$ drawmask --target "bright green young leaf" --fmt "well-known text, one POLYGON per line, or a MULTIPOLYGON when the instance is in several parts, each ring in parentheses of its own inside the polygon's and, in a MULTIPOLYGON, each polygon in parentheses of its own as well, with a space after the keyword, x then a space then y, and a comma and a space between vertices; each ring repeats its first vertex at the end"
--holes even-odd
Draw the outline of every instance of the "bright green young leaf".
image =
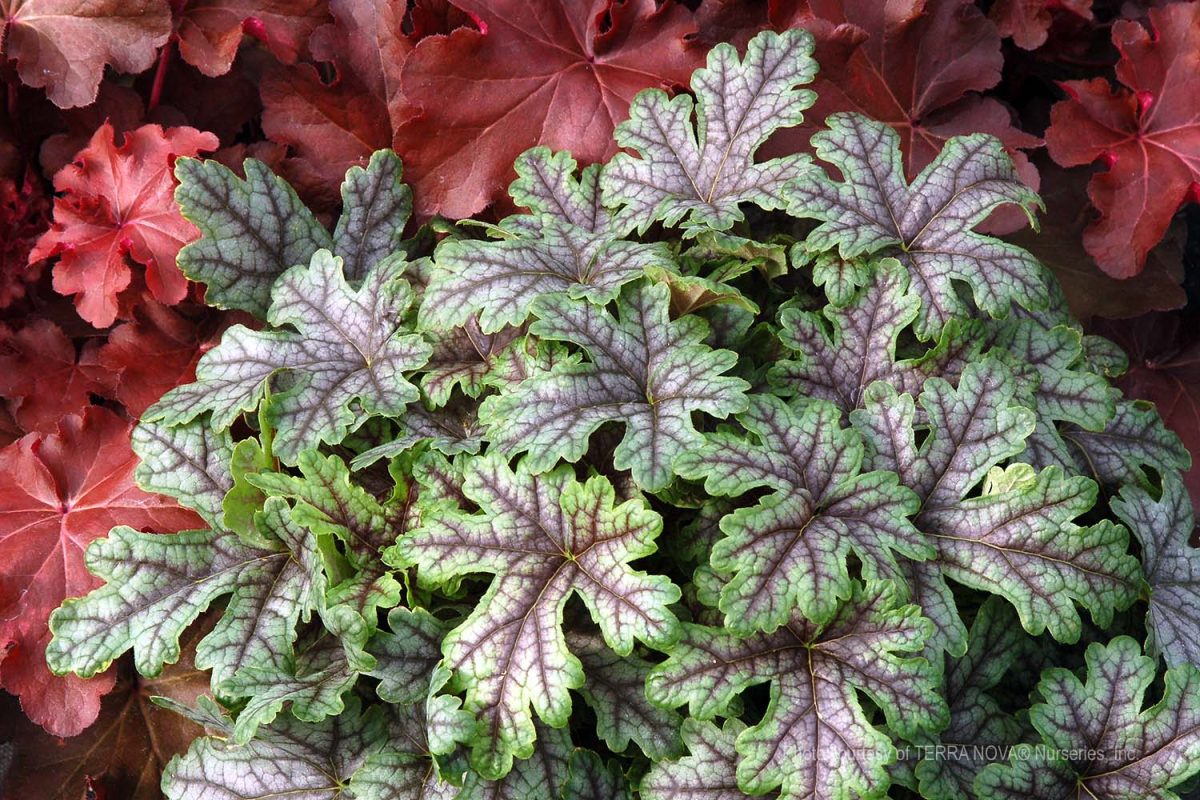
POLYGON ((713 350, 702 344, 707 325, 695 315, 671 321, 668 312, 668 288, 662 285, 628 286, 617 301, 619 320, 600 307, 559 297, 542 299, 534 311, 540 319, 530 329, 540 337, 578 344, 592 359, 583 364, 567 363, 523 382, 510 392, 486 399, 479 412, 493 444, 505 453, 529 452, 524 464, 533 472, 543 472, 561 460, 576 461, 586 452, 590 435, 606 421, 624 422, 625 434, 613 456, 617 469, 630 469, 638 486, 651 491, 663 488, 672 478, 672 463, 679 454, 702 444, 703 438, 693 425, 693 412, 700 411, 721 418, 746 408, 746 382, 724 375, 737 360, 731 351, 713 350))
POLYGON ((223 498, 233 485, 231 463, 234 448, 228 432, 215 430, 203 420, 195 420, 187 424, 171 428, 148 420, 140 423, 132 431, 131 447, 141 461, 135 474, 139 486, 145 490, 173 497, 183 505, 195 511, 216 530, 224 526, 223 498))
POLYGON ((797 614, 790 623, 771 633, 740 638, 727 631, 686 625, 685 637, 672 651, 668 660, 653 671, 647 687, 650 698, 668 705, 689 704, 692 717, 703 720, 724 713, 731 702, 749 686, 771 682, 770 702, 761 721, 737 736, 737 785, 745 792, 758 795, 780 787, 783 800, 816 797, 878 796, 887 785, 886 765, 895 759, 891 739, 873 725, 861 706, 860 691, 882 710, 890 728, 904 737, 945 723, 946 707, 938 690, 938 670, 923 659, 907 656, 920 651, 933 628, 914 605, 896 607, 894 587, 885 582, 856 587, 851 598, 827 625, 817 626, 797 614))
POLYGON ((463 491, 482 511, 471 515, 442 506, 431 509, 423 527, 400 540, 392 559, 418 566, 422 582, 436 584, 474 573, 490 573, 496 576, 469 618, 446 637, 442 648, 457 684, 466 690, 466 709, 481 718, 483 730, 473 752, 473 764, 486 778, 499 778, 508 772, 514 757, 527 757, 533 746, 534 729, 531 707, 551 726, 565 725, 571 706, 569 691, 585 682, 580 661, 569 652, 560 624, 567 599, 577 593, 598 623, 607 645, 621 655, 630 654, 635 638, 657 646, 669 645, 676 635, 677 621, 666 607, 679 598, 679 591, 667 579, 634 570, 627 563, 652 553, 662 520, 638 499, 614 506, 614 490, 607 480, 598 476, 578 484, 566 467, 535 477, 522 466, 515 474, 502 459, 491 456, 474 459, 463 491))
POLYGON ((632 101, 628 119, 615 129, 616 144, 637 154, 617 153, 600 174, 605 206, 619 209, 618 219, 643 231, 658 220, 671 227, 685 219, 690 234, 702 228, 725 230, 744 217, 738 205, 747 201, 768 210, 786 206, 785 186, 812 173, 808 155, 795 155, 755 163, 755 151, 774 131, 803 122, 803 111, 814 103, 815 93, 798 87, 812 81, 818 67, 811 57, 814 42, 809 32, 796 28, 778 34, 767 30, 751 40, 741 61, 733 45, 722 43, 709 50, 707 67, 694 72, 691 84, 694 96, 683 92, 670 99, 662 90, 643 91, 632 101))
POLYGON ((645 694, 645 682, 653 664, 636 655, 619 656, 606 646, 601 636, 590 633, 568 632, 566 638, 568 650, 581 661, 586 682, 579 688, 580 694, 596 715, 598 734, 614 753, 624 753, 632 740, 649 757, 655 760, 679 755, 683 746, 678 733, 682 720, 678 714, 650 703, 645 694))
POLYGON ((853 551, 868 579, 895 575, 898 569, 893 551, 918 560, 934 556, 934 549, 906 518, 919 507, 912 491, 897 484, 895 476, 882 472, 860 473, 863 447, 856 431, 840 428, 840 411, 829 403, 814 401, 800 414, 772 396, 753 395, 750 410, 738 418, 754 437, 753 441, 722 433, 712 435, 703 447, 682 455, 675 469, 686 478, 703 479, 709 494, 739 495, 763 485, 775 490, 754 506, 737 510, 719 523, 725 536, 712 547, 711 563, 718 573, 731 576, 721 592, 720 605, 728 628, 742 635, 759 629, 769 632, 790 621, 795 611, 816 622, 827 622, 851 593, 852 582, 847 560, 853 551))
POLYGON ((1149 594, 1147 620, 1149 635, 1147 650, 1156 655, 1161 653, 1168 666, 1200 665, 1200 550, 1191 546, 1189 540, 1195 527, 1194 510, 1186 488, 1176 472, 1163 475, 1161 496, 1157 501, 1144 488, 1127 485, 1111 503, 1112 509, 1129 527, 1140 542, 1142 567, 1149 594))
POLYGON ((184 247, 178 254, 177 266, 188 278, 206 284, 205 302, 213 306, 245 310, 263 319, 271 303, 271 289, 276 279, 293 266, 307 264, 319 249, 333 249, 333 239, 287 184, 260 161, 247 158, 244 163, 245 181, 216 160, 179 159, 175 162, 175 174, 180 183, 174 195, 184 217, 201 230, 202 238, 184 247))
POLYGON ((1200 670, 1188 663, 1167 671, 1161 699, 1146 708, 1145 694, 1155 681, 1155 661, 1143 655, 1138 642, 1122 635, 1107 645, 1093 644, 1086 651, 1086 681, 1065 669, 1055 668, 1045 671, 1037 690, 1043 701, 1032 708, 1029 716, 1045 747, 1024 758, 1019 751, 1009 764, 990 765, 981 772, 974 786, 980 800, 1043 800, 1047 798, 1069 798, 1081 800, 1175 800, 1179 796, 1170 789, 1200 771, 1200 670))
POLYGON ((342 272, 342 260, 322 250, 313 257, 312 264, 291 269, 277 282, 268 319, 274 327, 292 326, 295 330, 253 331, 240 325, 227 330, 220 344, 200 359, 196 382, 173 389, 145 414, 175 426, 212 410, 211 425, 217 429, 228 428, 241 412, 255 410, 272 378, 281 382, 281 391, 272 395, 267 413, 276 431, 274 455, 293 465, 300 451, 321 442, 337 443, 355 423, 370 414, 398 415, 418 394, 403 374, 424 364, 431 350, 419 336, 406 332, 402 318, 411 301, 411 290, 399 276, 405 266, 403 260, 389 260, 369 274, 359 289, 351 289, 342 272))
POLYGON ((197 646, 196 665, 211 670, 215 688, 245 668, 282 668, 291 657, 297 620, 307 620, 323 598, 325 580, 311 534, 292 520, 290 508, 284 499, 269 499, 257 519, 259 531, 270 537, 271 549, 252 548, 230 532, 190 531, 174 534, 149 534, 117 526, 107 538, 95 541, 88 551, 88 569, 108 582, 83 598, 68 600, 50 618, 54 638, 47 649, 47 661, 53 670, 89 676, 102 672, 121 654, 132 649, 139 673, 152 676, 180 657, 179 638, 185 628, 218 597, 231 595, 219 624, 197 646))
MULTIPOLYGON (((640 788, 641 800, 675 800, 682 797, 691 800, 747 800, 750 796, 738 787, 736 768, 738 757, 735 747, 735 740, 747 727, 737 719, 728 719, 721 728, 710 722, 688 718, 683 722, 682 737, 690 754, 676 760, 658 761, 643 778, 640 788)), ((778 793, 770 793, 764 797, 777 798, 778 793)))
POLYGON ((803 247, 812 254, 835 249, 846 260, 865 255, 894 256, 910 271, 910 290, 922 300, 916 330, 923 339, 932 338, 950 318, 970 316, 953 282, 962 281, 972 292, 976 306, 996 318, 1007 315, 1013 302, 1026 308, 1042 307, 1048 300, 1041 263, 1023 249, 971 230, 998 207, 1012 202, 1026 210, 1033 222, 1031 207, 1040 204, 1036 194, 1025 186, 998 140, 982 134, 949 139, 936 159, 909 184, 905 178, 898 134, 885 124, 854 114, 834 114, 825 121, 827 129, 811 137, 818 156, 838 170, 843 181, 832 180, 819 170, 790 186, 789 214, 822 222, 806 239, 803 247))

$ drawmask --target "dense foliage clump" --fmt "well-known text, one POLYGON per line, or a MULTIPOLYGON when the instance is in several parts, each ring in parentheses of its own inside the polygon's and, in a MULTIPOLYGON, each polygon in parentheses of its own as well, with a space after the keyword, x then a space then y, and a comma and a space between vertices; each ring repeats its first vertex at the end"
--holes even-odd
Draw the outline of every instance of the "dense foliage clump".
POLYGON ((177 160, 182 215, 204 233, 178 253, 179 269, 206 288, 206 302, 246 313, 198 363, 196 378, 147 407, 133 433, 141 491, 170 496, 197 515, 160 533, 121 526, 88 548, 87 565, 104 585, 54 612, 46 658, 54 672, 96 676, 130 649, 139 672, 152 678, 181 656, 180 636, 205 612, 211 628, 195 646, 195 667, 211 672, 211 693, 192 706, 165 701, 209 730, 164 770, 168 798, 691 797, 1164 798, 1200 769, 1199 561, 1186 542, 1194 522, 1179 475, 1190 456, 1147 405, 1123 400, 1108 382, 1124 368, 1121 351, 1073 322, 1049 271, 1024 249, 978 231, 1000 211, 1020 210, 1032 223, 1041 204, 993 136, 954 137, 909 181, 895 129, 857 114, 832 115, 804 152, 759 160, 757 150, 780 129, 799 125, 814 102, 812 36, 795 29, 713 48, 687 94, 639 93, 614 137, 623 152, 579 171, 570 155, 536 148, 518 158, 512 201, 528 210, 492 224, 442 224, 404 239, 411 203, 397 156, 385 149, 347 174, 333 233, 262 163, 247 160, 242 178, 215 161, 177 160), (951 759, 929 754, 974 744, 951 759))

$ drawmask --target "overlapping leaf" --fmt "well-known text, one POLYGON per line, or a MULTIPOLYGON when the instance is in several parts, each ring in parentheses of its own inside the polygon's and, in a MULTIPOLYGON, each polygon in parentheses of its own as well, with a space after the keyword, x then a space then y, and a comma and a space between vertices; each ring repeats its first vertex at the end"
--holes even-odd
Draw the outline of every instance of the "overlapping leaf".
POLYGON ((546 471, 562 458, 574 462, 586 452, 589 436, 606 421, 622 421, 627 429, 613 456, 618 469, 630 469, 637 484, 652 491, 670 482, 674 458, 704 441, 692 423, 692 414, 699 410, 720 418, 745 408, 745 381, 724 375, 737 360, 733 352, 711 349, 702 344, 707 327, 699 317, 668 318, 668 287, 642 284, 627 288, 617 300, 619 320, 591 304, 573 303, 563 297, 545 299, 534 306, 539 319, 530 330, 539 337, 578 344, 591 356, 591 363, 566 364, 525 381, 508 393, 485 401, 480 412, 492 442, 505 453, 528 451, 525 463, 534 472, 546 471))
POLYGON ((829 305, 820 313, 786 307, 780 316, 781 340, 798 358, 780 362, 771 369, 770 380, 781 392, 831 401, 846 413, 860 406, 865 388, 875 380, 887 380, 905 387, 912 382, 913 369, 904 369, 895 362, 897 336, 917 318, 920 300, 908 293, 909 279, 906 271, 890 258, 866 270, 873 273, 865 288, 846 303, 829 305))
POLYGON ((890 127, 853 114, 835 114, 826 121, 829 130, 814 135, 812 142, 819 157, 841 172, 842 181, 835 181, 820 173, 790 186, 789 213, 822 222, 806 239, 803 247, 813 253, 835 249, 845 258, 872 254, 895 257, 910 271, 911 291, 922 300, 915 330, 924 338, 933 337, 950 318, 966 316, 968 309, 956 291, 954 281, 966 283, 978 308, 997 318, 1007 315, 1013 302, 1029 309, 1044 305, 1048 297, 1040 264, 1025 250, 972 231, 993 210, 1009 203, 1023 207, 1033 220, 1031 208, 1040 201, 1021 181, 996 139, 982 135, 951 138, 936 159, 909 183, 901 165, 898 136, 890 127))
POLYGON ((967 652, 961 659, 946 658, 943 690, 950 712, 950 724, 935 736, 918 739, 929 755, 918 762, 915 772, 923 796, 933 800, 958 800, 971 797, 974 779, 992 753, 1000 756, 1014 743, 1020 741, 1021 727, 1015 717, 1005 711, 989 693, 1028 650, 1029 639, 1024 636, 1011 611, 1005 608, 998 598, 990 598, 980 607, 970 631, 967 652), (938 746, 948 749, 941 751, 952 756, 941 757, 938 746))
MULTIPOLYGON (((432 766, 425 753, 409 753, 399 749, 410 741, 391 733, 382 708, 362 709, 357 699, 350 699, 343 713, 317 724, 300 722, 289 717, 262 729, 257 737, 242 745, 220 737, 199 738, 185 755, 172 760, 166 769, 163 782, 168 800, 204 800, 215 797, 272 799, 303 797, 318 800, 382 800, 386 798, 421 799, 432 766), (387 794, 378 793, 390 784, 387 794)), ((209 707, 209 723, 221 716, 209 707)), ((410 729, 406 733, 420 735, 420 731, 410 729)))
POLYGON ((1148 650, 1155 655, 1161 653, 1168 666, 1188 664, 1200 665, 1200 551, 1189 544, 1195 525, 1195 518, 1188 493, 1175 472, 1163 475, 1161 497, 1157 500, 1141 487, 1128 485, 1111 504, 1114 512, 1127 524, 1141 544, 1141 562, 1149 592, 1147 619, 1149 634, 1148 650))
POLYGON ((232 594, 219 624, 198 644, 196 662, 201 669, 212 669, 213 686, 219 686, 245 668, 281 668, 291 656, 297 620, 308 618, 323 596, 325 580, 311 534, 292 520, 290 506, 280 498, 268 499, 256 522, 267 547, 253 547, 229 532, 187 531, 176 534, 148 534, 120 526, 88 549, 88 569, 108 582, 84 597, 66 602, 51 618, 54 637, 47 649, 47 660, 53 670, 95 675, 131 648, 139 673, 153 675, 179 658, 179 638, 184 629, 219 596, 232 594))
MULTIPOLYGON (((672 800, 679 797, 694 798, 698 800, 741 800, 750 796, 738 789, 736 770, 738 755, 735 748, 735 740, 747 727, 737 719, 727 720, 721 729, 714 724, 689 718, 683 722, 682 736, 690 754, 680 759, 658 761, 641 781, 640 789, 642 800, 672 800)), ((767 797, 778 797, 774 793, 767 797)))
POLYGON ((206 302, 217 307, 241 309, 264 318, 272 302, 272 286, 291 267, 308 264, 319 249, 331 250, 343 259, 345 279, 357 282, 388 256, 401 250, 402 235, 412 209, 411 191, 401 182, 402 166, 393 152, 383 149, 373 155, 367 167, 355 167, 348 171, 342 187, 343 210, 332 237, 289 185, 258 160, 248 159, 243 163, 244 180, 217 161, 178 160, 174 171, 180 183, 175 196, 185 218, 201 230, 202 238, 179 251, 178 266, 189 278, 206 284, 206 302))
POLYGON ((963 652, 965 633, 943 576, 1004 597, 1016 607, 1026 630, 1036 634, 1047 628, 1058 640, 1075 641, 1082 627, 1074 601, 1088 608, 1101 625, 1136 598, 1137 562, 1126 554, 1127 537, 1121 528, 1106 520, 1085 528, 1072 522, 1093 507, 1098 489, 1088 478, 1067 478, 1055 466, 1036 474, 1031 468, 1012 467, 1009 473, 993 470, 993 488, 976 497, 965 497, 998 462, 1021 451, 1034 423, 1034 413, 1013 403, 1015 385, 1010 372, 995 360, 986 359, 963 370, 957 389, 938 377, 927 381, 920 400, 930 431, 919 447, 913 435, 917 409, 910 395, 897 395, 889 385, 877 382, 868 390, 865 408, 852 413, 852 419, 868 441, 870 467, 895 471, 903 484, 915 490, 923 503, 914 523, 938 548, 937 560, 909 567, 923 575, 915 578, 934 599, 922 602, 951 652, 963 652))
POLYGON ((393 557, 418 566, 424 582, 445 582, 470 573, 488 572, 496 576, 469 619, 447 636, 442 649, 467 697, 466 709, 480 717, 482 730, 473 750, 473 763, 483 776, 496 779, 509 771, 514 756, 525 757, 532 751, 534 735, 531 706, 547 724, 564 725, 570 712, 569 689, 581 686, 584 677, 579 660, 569 653, 561 628, 562 609, 571 595, 578 594, 591 611, 610 649, 628 656, 636 638, 658 646, 671 643, 677 623, 666 607, 680 596, 669 580, 630 569, 628 562, 652 553, 662 520, 637 499, 615 506, 613 488, 607 480, 597 476, 582 484, 572 480, 566 467, 535 477, 522 465, 515 474, 501 459, 489 455, 473 462, 464 491, 483 511, 473 515, 444 508, 433 508, 423 528, 402 539, 393 557))
POLYGON ((975 782, 976 794, 984 800, 1011 800, 1056 797, 1104 800, 1173 800, 1178 796, 1169 790, 1200 770, 1200 670, 1188 664, 1167 671, 1161 700, 1144 709, 1145 695, 1155 680, 1155 661, 1143 655, 1136 640, 1119 636, 1107 645, 1093 644, 1086 651, 1087 674, 1084 682, 1067 669, 1055 668, 1044 672, 1038 690, 1043 702, 1032 707, 1030 718, 1046 748, 1025 760, 1018 753, 1010 763, 987 766, 975 782))
POLYGON ((691 625, 666 662, 652 672, 647 688, 651 698, 669 705, 689 703, 692 716, 703 720, 722 713, 743 690, 766 681, 772 683, 771 700, 761 722, 737 735, 737 785, 746 793, 759 794, 781 787, 781 798, 834 797, 878 794, 887 784, 885 767, 895 756, 890 738, 870 723, 857 694, 862 691, 882 710, 891 728, 903 736, 944 723, 945 704, 937 690, 937 670, 923 659, 907 656, 920 650, 933 628, 915 606, 896 607, 894 590, 887 582, 856 586, 850 599, 825 626, 816 626, 798 615, 776 632, 741 638, 728 632, 691 625))
POLYGON ((743 634, 758 630, 770 632, 794 618, 794 611, 818 623, 828 622, 853 586, 846 560, 852 551, 861 563, 864 574, 872 578, 897 574, 896 552, 918 560, 934 556, 934 549, 906 518, 919 508, 913 492, 897 484, 895 476, 881 472, 859 473, 864 448, 856 431, 840 429, 838 409, 816 400, 801 415, 774 397, 754 395, 750 410, 738 418, 757 440, 750 441, 726 434, 711 435, 705 446, 681 456, 676 468, 682 476, 704 480, 709 494, 738 495, 763 485, 775 491, 757 505, 728 514, 720 523, 725 536, 712 547, 711 563, 718 573, 732 576, 721 592, 720 606, 729 629, 743 634))
POLYGON ((755 151, 777 129, 799 124, 816 95, 798 87, 811 81, 816 71, 811 36, 803 30, 790 30, 780 34, 765 32, 752 39, 741 61, 734 46, 720 43, 709 52, 707 67, 694 72, 691 85, 696 99, 685 93, 670 99, 663 91, 641 92, 630 107, 630 118, 615 129, 616 143, 638 154, 619 153, 608 163, 601 177, 605 204, 618 209, 620 220, 644 232, 655 221, 724 230, 743 217, 738 204, 748 201, 768 210, 786 206, 785 186, 810 172, 811 163, 806 155, 792 155, 755 164, 755 151))
POLYGON ((255 410, 274 376, 282 381, 282 391, 272 397, 267 412, 277 431, 273 452, 287 463, 295 463, 301 449, 319 441, 338 442, 365 414, 399 414, 418 394, 403 374, 424 364, 431 349, 418 335, 407 333, 402 318, 411 301, 411 289, 399 276, 405 265, 401 258, 380 263, 355 290, 347 283, 341 258, 320 250, 309 265, 294 268, 281 277, 274 289, 269 321, 276 327, 293 326, 294 330, 254 331, 238 325, 226 332, 221 344, 205 355, 197 367, 197 382, 173 390, 145 414, 173 425, 187 421, 206 411, 212 411, 211 425, 219 429, 230 426, 241 412, 255 410))

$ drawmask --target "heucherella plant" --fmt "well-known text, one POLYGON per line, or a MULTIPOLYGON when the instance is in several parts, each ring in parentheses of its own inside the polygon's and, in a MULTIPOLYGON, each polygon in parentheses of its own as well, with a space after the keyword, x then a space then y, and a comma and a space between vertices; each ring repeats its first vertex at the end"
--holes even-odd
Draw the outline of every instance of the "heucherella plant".
POLYGON ((996 140, 980 135, 954 138, 924 171, 906 176, 893 130, 858 115, 831 116, 806 152, 760 161, 755 152, 780 128, 799 124, 812 101, 812 38, 796 30, 714 48, 688 94, 641 93, 616 133, 619 155, 581 170, 569 154, 534 148, 516 161, 512 200, 527 210, 493 225, 438 223, 406 239, 410 202, 397 156, 384 150, 345 177, 343 214, 330 233, 264 165, 248 160, 243 180, 213 161, 178 160, 179 204, 204 235, 180 253, 180 268, 207 287, 208 302, 257 315, 258 323, 231 327, 198 364, 196 380, 149 407, 134 433, 141 485, 194 509, 208 527, 174 534, 118 528, 88 548, 88 566, 105 584, 55 611, 47 658, 53 670, 95 676, 127 652, 147 677, 181 657, 181 635, 203 615, 209 627, 190 656, 211 675, 211 693, 192 707, 163 702, 208 729, 163 775, 168 799, 297 798, 320 800, 705 798, 1004 800, 1172 798, 1200 769, 1200 557, 1189 542, 1195 518, 1179 475, 1191 459, 1149 406, 1123 401, 1107 381, 1123 367, 1120 351, 1072 322, 1047 271, 1026 251, 976 230, 996 208, 1017 205, 1034 221, 1039 205, 996 140))

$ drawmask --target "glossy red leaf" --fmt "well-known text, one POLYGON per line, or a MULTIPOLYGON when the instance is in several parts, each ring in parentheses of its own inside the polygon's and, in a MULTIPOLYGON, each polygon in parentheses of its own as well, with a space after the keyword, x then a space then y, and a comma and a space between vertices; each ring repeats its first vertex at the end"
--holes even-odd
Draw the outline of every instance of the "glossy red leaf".
POLYGON ((166 42, 171 32, 170 10, 166 0, 4 0, 0 5, 0 41, 4 41, 3 56, 16 61, 18 75, 26 85, 45 89, 51 100, 60 107, 68 108, 87 105, 94 101, 106 65, 112 65, 118 72, 139 73, 154 64, 158 47, 166 42))
POLYGON ((197 697, 208 692, 209 675, 193 666, 195 643, 211 629, 214 618, 206 618, 189 628, 181 642, 183 652, 179 662, 166 666, 160 676, 151 680, 137 675, 128 660, 121 662, 116 688, 102 700, 100 714, 95 723, 80 735, 63 740, 22 719, 12 698, 0 698, 0 741, 11 743, 14 753, 8 778, 3 787, 5 800, 80 800, 89 787, 97 800, 161 800, 160 775, 169 758, 185 751, 189 743, 202 733, 202 728, 184 717, 150 702, 152 696, 163 696, 193 706, 197 697))
POLYGON ((75 735, 92 723, 100 712, 100 697, 113 688, 114 676, 111 672, 91 680, 53 676, 45 665, 44 652, 50 635, 46 624, 50 613, 65 598, 84 594, 101 583, 85 568, 83 555, 88 544, 118 524, 167 533, 204 525, 199 517, 165 497, 148 494, 134 485, 133 474, 137 461, 129 445, 130 424, 110 411, 94 406, 81 415, 64 417, 56 434, 30 434, 0 450, 0 639, 9 649, 0 666, 0 686, 21 698, 22 708, 29 718, 59 736, 75 735))
POLYGON ((686 85, 692 70, 702 65, 705 51, 684 38, 696 29, 690 12, 681 5, 650 0, 536 0, 462 0, 454 4, 475 19, 477 24, 423 39, 405 61, 401 92, 422 115, 398 129, 394 143, 413 184, 418 215, 471 216, 500 199, 514 176, 511 164, 522 151, 539 144, 570 151, 584 164, 613 154, 612 129, 627 116, 629 102, 641 88, 686 85))
POLYGON ((55 176, 55 189, 62 194, 55 202, 53 228, 41 237, 30 256, 30 261, 62 256, 54 268, 54 289, 62 294, 74 294, 79 315, 97 327, 107 327, 117 318, 117 295, 130 284, 132 274, 126 256, 146 267, 145 282, 158 300, 170 304, 180 302, 187 292, 187 281, 175 265, 175 257, 182 245, 199 235, 193 226, 181 217, 173 198, 174 179, 172 170, 175 157, 217 149, 217 137, 186 127, 163 129, 156 125, 146 125, 125 134, 122 145, 115 145, 113 128, 107 123, 98 128, 89 145, 55 176))
POLYGON ((1155 403, 1166 425, 1178 435, 1193 457, 1193 466, 1183 477, 1196 507, 1200 512, 1200 318, 1180 313, 1160 313, 1121 322, 1104 322, 1096 326, 1096 332, 1115 340, 1126 352, 1129 358, 1129 371, 1115 382, 1128 397, 1147 400, 1155 403))
POLYGON ((1175 3, 1149 11, 1149 29, 1138 22, 1123 19, 1113 24, 1112 39, 1122 55, 1115 71, 1121 86, 1113 87, 1103 77, 1063 83, 1069 98, 1054 105, 1046 138, 1049 154, 1063 166, 1079 166, 1099 162, 1104 168, 1092 178, 1087 191, 1100 216, 1084 233, 1084 245, 1105 272, 1120 279, 1140 273, 1149 250, 1162 238, 1181 203, 1197 200, 1200 189, 1200 3, 1175 3))
MULTIPOLYGON (((799 21, 815 35, 817 46, 814 56, 821 66, 813 87, 819 99, 806 115, 809 123, 780 133, 766 145, 771 155, 807 149, 807 141, 830 113, 854 110, 892 126, 900 135, 905 171, 910 179, 931 162, 949 137, 982 132, 998 137, 1016 163, 1022 179, 1035 190, 1039 185, 1037 172, 1022 150, 1039 146, 1040 140, 1016 128, 1010 110, 994 98, 980 94, 998 84, 1003 61, 998 30, 970 0, 904 0, 882 3, 872 0, 810 0, 811 17, 799 21)), ((991 232, 1015 230, 1027 223, 1019 210, 1002 212, 992 218, 991 232)))

